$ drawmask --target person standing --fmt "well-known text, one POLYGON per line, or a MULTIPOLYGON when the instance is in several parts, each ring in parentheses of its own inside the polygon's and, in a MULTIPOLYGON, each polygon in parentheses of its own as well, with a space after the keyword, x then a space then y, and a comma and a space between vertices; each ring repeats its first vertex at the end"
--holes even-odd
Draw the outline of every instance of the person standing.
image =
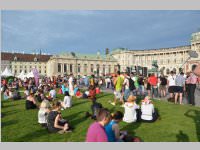
POLYGON ((197 81, 197 77, 192 71, 187 79, 188 87, 188 100, 189 104, 195 105, 195 92, 197 81))
POLYGON ((126 101, 128 98, 130 94, 130 92, 129 85, 130 87, 129 82, 130 78, 129 73, 125 73, 125 79, 123 83, 123 86, 125 86, 124 95, 124 100, 126 101))
POLYGON ((73 81, 73 74, 70 74, 70 77, 68 83, 69 81, 69 92, 70 96, 74 96, 74 92, 73 81))
POLYGON ((159 85, 160 91, 160 95, 161 97, 165 97, 166 95, 166 89, 167 81, 166 77, 162 74, 161 73, 160 80, 160 87, 159 85))
POLYGON ((151 94, 152 98, 159 96, 158 95, 158 90, 157 86, 158 80, 154 73, 153 72, 150 78, 149 77, 149 82, 151 86, 151 94))
POLYGON ((175 90, 175 103, 176 105, 177 101, 179 95, 179 101, 180 99, 179 103, 182 104, 182 98, 183 100, 182 96, 183 98, 183 93, 185 90, 185 82, 184 73, 182 72, 181 71, 180 75, 177 76, 175 81, 176 85, 175 90))
POLYGON ((170 74, 167 79, 168 81, 167 80, 168 91, 170 94, 170 98, 168 99, 173 99, 174 94, 173 96, 174 93, 176 84, 175 85, 176 76, 172 70, 170 73, 170 74))
POLYGON ((110 104, 115 105, 116 105, 117 101, 117 99, 121 99, 120 100, 123 104, 122 93, 123 79, 120 75, 120 71, 118 71, 117 74, 117 78, 115 78, 114 83, 115 90, 114 93, 114 102, 110 104))

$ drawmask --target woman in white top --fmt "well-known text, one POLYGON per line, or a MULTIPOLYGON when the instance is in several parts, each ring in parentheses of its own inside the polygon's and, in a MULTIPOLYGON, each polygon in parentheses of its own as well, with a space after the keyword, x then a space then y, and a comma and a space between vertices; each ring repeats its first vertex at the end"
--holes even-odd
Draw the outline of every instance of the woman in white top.
POLYGON ((50 104, 48 100, 43 100, 40 106, 40 108, 38 114, 38 123, 42 125, 44 127, 48 126, 47 125, 47 115, 50 111, 50 104))
POLYGON ((135 103, 136 97, 132 95, 130 95, 128 99, 127 100, 127 101, 124 105, 125 112, 124 114, 123 121, 129 123, 136 122, 137 120, 137 114, 136 109, 139 109, 139 106, 135 103))
POLYGON ((155 112, 154 105, 153 106, 151 99, 150 101, 148 96, 147 95, 143 101, 142 100, 141 111, 141 120, 147 122, 152 122, 156 120, 157 118, 157 113, 155 112))
POLYGON ((65 95, 64 100, 62 103, 62 107, 65 109, 71 107, 72 105, 72 101, 71 96, 70 96, 68 91, 65 91, 65 95))

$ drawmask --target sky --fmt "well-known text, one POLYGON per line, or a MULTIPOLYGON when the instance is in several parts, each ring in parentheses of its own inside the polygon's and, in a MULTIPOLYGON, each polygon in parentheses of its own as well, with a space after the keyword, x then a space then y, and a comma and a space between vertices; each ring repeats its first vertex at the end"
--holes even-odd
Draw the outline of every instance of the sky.
POLYGON ((81 10, 77 11, 73 10, 28 10, 24 11, 4 10, 1 13, 2 24, 1 22, 2 32, 2 45, 1 47, 2 51, 33 53, 38 53, 41 49, 42 53, 57 54, 64 52, 93 53, 92 54, 99 52, 104 54, 106 48, 113 49, 122 47, 134 50, 155 49, 172 47, 190 45, 191 34, 200 30, 200 11, 183 11, 151 10, 114 10, 81 10))

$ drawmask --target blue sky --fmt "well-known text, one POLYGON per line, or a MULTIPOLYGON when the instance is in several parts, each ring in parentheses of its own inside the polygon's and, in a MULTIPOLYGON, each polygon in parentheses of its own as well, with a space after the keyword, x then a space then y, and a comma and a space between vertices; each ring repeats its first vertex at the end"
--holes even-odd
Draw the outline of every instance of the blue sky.
POLYGON ((99 49, 101 53, 105 53, 105 48, 109 48, 111 50, 115 48, 122 47, 135 50, 142 49, 153 49, 178 46, 189 45, 190 43, 191 34, 199 30, 200 28, 200 11, 149 11, 135 10, 109 11, 111 10, 103 11, 93 11, 85 10, 79 11, 71 10, 45 10, 13 11, 3 10, 2 13, 2 50, 11 52, 14 51, 32 53, 36 51, 38 53, 41 48, 42 52, 54 54, 67 51, 71 51, 83 53, 96 53, 99 49))

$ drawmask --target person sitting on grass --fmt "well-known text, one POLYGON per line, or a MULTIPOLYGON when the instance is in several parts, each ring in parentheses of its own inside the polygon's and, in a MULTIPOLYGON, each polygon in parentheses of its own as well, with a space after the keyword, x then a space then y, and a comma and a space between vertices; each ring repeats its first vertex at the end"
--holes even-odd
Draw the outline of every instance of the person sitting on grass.
POLYGON ((154 106, 152 102, 147 95, 143 101, 142 99, 141 110, 141 121, 149 122, 153 122, 157 120, 158 116, 157 112, 155 111, 154 106))
POLYGON ((96 90, 95 86, 90 86, 89 89, 89 93, 88 98, 92 100, 92 99, 96 99, 96 90))
POLYGON ((86 142, 108 142, 108 139, 105 131, 104 126, 108 124, 110 120, 111 114, 110 116, 110 112, 107 109, 103 108, 101 109, 100 109, 97 115, 97 121, 96 121, 90 125, 90 127, 88 129, 86 136, 86 142))
POLYGON ((121 132, 119 128, 119 122, 121 122, 123 118, 123 113, 119 111, 115 112, 112 116, 112 120, 105 126, 105 129, 108 139, 109 142, 122 142, 123 140, 123 139, 127 133, 128 132, 121 132))
POLYGON ((67 121, 63 119, 60 111, 62 107, 61 102, 54 102, 53 105, 53 110, 49 112, 48 116, 47 117, 47 128, 50 133, 57 133, 57 132, 61 134, 69 132, 71 132, 71 128, 72 129, 69 124, 68 121, 67 121))
POLYGON ((62 103, 62 106, 64 109, 69 108, 72 106, 72 100, 71 96, 70 96, 68 91, 65 91, 65 95, 64 100, 62 103))
POLYGON ((50 108, 51 106, 48 100, 44 99, 40 105, 40 108, 38 112, 38 123, 41 124, 42 127, 47 127, 47 116, 50 111, 50 108))
POLYGON ((24 94, 24 98, 27 98, 28 97, 30 92, 29 93, 28 86, 26 86, 25 89, 24 94))
POLYGON ((38 93, 36 97, 38 102, 42 102, 44 100, 45 96, 42 89, 40 89, 39 88, 38 93))
POLYGON ((34 97, 34 93, 32 91, 28 97, 27 96, 26 103, 26 109, 28 110, 29 109, 33 109, 37 108, 36 103, 36 101, 34 97))
POLYGON ((74 94, 75 96, 78 90, 79 89, 77 85, 75 83, 74 88, 74 94))
POLYGON ((79 88, 76 93, 76 98, 82 98, 83 96, 83 92, 82 94, 79 88))
POLYGON ((138 114, 137 111, 139 108, 140 107, 136 104, 135 99, 136 101, 136 97, 132 95, 130 95, 127 100, 127 101, 124 105, 125 112, 124 114, 123 121, 129 123, 136 122, 138 118, 137 115, 138 114))
POLYGON ((12 98, 13 96, 13 95, 10 89, 6 89, 4 93, 4 100, 7 100, 12 98))
POLYGON ((86 118, 88 117, 92 117, 90 118, 96 120, 97 115, 100 109, 104 108, 103 107, 101 103, 96 102, 96 99, 94 99, 93 98, 91 107, 92 113, 91 115, 89 112, 86 112, 86 118))
POLYGON ((19 91, 17 90, 16 89, 13 93, 13 100, 20 100, 22 98, 19 91))
POLYGON ((53 100, 56 98, 56 92, 55 88, 57 87, 52 86, 50 91, 49 93, 49 97, 52 101, 53 100))

